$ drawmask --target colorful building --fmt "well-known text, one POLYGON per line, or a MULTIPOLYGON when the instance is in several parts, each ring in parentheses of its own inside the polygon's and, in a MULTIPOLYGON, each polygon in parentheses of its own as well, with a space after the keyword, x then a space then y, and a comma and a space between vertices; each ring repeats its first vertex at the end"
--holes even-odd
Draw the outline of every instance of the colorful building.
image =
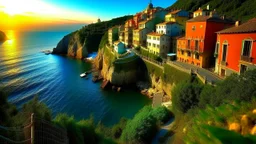
POLYGON ((118 40, 119 36, 118 37, 118 32, 119 28, 116 26, 111 28, 108 30, 108 41, 110 45, 113 45, 113 42, 118 40))
POLYGON ((147 35, 147 48, 149 52, 162 57, 166 57, 166 56, 170 49, 170 37, 164 34, 156 33, 157 32, 152 32, 148 34, 147 35))
POLYGON ((125 30, 124 25, 120 25, 122 26, 119 26, 119 41, 124 42, 125 40, 125 30))
POLYGON ((183 30, 185 30, 186 21, 190 18, 190 13, 184 10, 176 10, 171 12, 167 14, 166 13, 165 20, 167 22, 175 22, 181 25, 183 30))
POLYGON ((182 38, 178 39, 177 46, 178 46, 177 51, 177 60, 188 63, 193 64, 200 67, 207 68, 215 64, 211 62, 214 61, 213 54, 214 54, 216 39, 217 35, 216 32, 224 29, 229 27, 234 24, 233 23, 232 21, 226 19, 222 19, 215 15, 211 14, 209 15, 211 16, 198 16, 192 19, 187 21, 186 26, 186 31, 185 38, 182 38), (185 46, 180 44, 185 42, 187 44, 185 46))
POLYGON ((127 20, 125 23, 124 39, 124 44, 125 42, 126 47, 131 47, 133 42, 133 30, 135 26, 135 23, 133 19, 129 19, 131 20, 127 20))
POLYGON ((173 37, 181 35, 182 31, 182 30, 179 24, 178 24, 174 22, 162 22, 164 23, 160 23, 156 25, 156 32, 160 34, 164 34, 171 37, 171 36, 175 36, 173 37))
POLYGON ((236 73, 240 74, 244 72, 249 69, 255 69, 256 67, 256 18, 254 18, 245 23, 240 25, 240 23, 236 21, 236 25, 233 27, 217 32, 217 39, 215 53, 216 59, 216 63, 215 72, 221 76, 226 77, 224 76, 228 76, 233 73, 236 73))
POLYGON ((117 41, 115 42, 114 43, 114 47, 115 51, 119 54, 124 54, 126 51, 125 44, 123 42, 117 41))
POLYGON ((147 36, 147 34, 151 32, 151 30, 147 28, 142 28, 144 29, 139 29, 133 30, 133 43, 134 47, 142 46, 146 46, 147 36))
POLYGON ((210 15, 209 6, 208 9, 202 9, 200 8, 194 12, 193 13, 193 18, 197 17, 198 16, 209 16, 210 15))

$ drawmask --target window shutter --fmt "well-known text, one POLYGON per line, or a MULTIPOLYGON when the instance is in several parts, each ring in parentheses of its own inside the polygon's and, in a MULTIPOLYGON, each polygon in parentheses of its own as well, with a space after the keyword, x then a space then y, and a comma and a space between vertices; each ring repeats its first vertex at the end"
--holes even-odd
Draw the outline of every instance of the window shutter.
POLYGON ((244 50, 244 46, 245 40, 242 41, 242 46, 241 55, 243 55, 244 50))

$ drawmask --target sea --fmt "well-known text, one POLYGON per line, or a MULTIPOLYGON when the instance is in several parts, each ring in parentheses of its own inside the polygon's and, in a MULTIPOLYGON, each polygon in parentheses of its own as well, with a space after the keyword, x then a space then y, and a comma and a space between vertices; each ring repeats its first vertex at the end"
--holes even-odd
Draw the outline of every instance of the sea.
POLYGON ((86 119, 93 115, 95 122, 100 122, 107 126, 115 125, 122 117, 131 118, 143 107, 150 104, 151 102, 148 98, 135 91, 129 90, 122 92, 117 92, 110 90, 102 90, 100 87, 101 83, 93 83, 91 74, 88 79, 80 78, 80 74, 91 69, 92 65, 83 61, 58 55, 47 55, 41 52, 43 50, 53 49, 62 38, 72 31, 58 32, 40 32, 16 31, 10 30, 5 32, 9 39, 3 43, 0 43, 0 86, 4 88, 8 93, 8 101, 16 105, 20 109, 24 103, 28 102, 36 95, 38 95, 40 101, 46 104, 52 111, 53 117, 60 113, 65 113, 71 116, 74 116, 76 120, 86 119))

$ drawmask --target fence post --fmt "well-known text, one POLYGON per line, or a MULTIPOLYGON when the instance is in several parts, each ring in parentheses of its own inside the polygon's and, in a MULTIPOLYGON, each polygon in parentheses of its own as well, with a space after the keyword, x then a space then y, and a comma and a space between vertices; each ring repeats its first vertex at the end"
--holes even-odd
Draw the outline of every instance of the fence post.
POLYGON ((34 113, 32 113, 31 116, 31 144, 34 144, 34 113))

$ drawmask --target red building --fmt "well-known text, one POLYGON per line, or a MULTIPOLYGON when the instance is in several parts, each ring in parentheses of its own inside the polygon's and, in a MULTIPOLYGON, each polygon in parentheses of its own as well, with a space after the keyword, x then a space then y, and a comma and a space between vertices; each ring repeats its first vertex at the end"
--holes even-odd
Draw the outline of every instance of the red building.
POLYGON ((207 68, 211 66, 211 62, 214 61, 213 56, 215 48, 216 40, 216 32, 224 29, 229 27, 234 23, 230 21, 229 20, 220 18, 216 15, 211 13, 211 15, 209 16, 198 16, 194 18, 187 21, 186 26, 186 31, 185 38, 178 39, 177 43, 178 43, 179 46, 179 43, 186 44, 186 46, 178 47, 177 50, 177 56, 178 60, 184 62, 196 65, 203 68, 207 68))
POLYGON ((134 28, 137 29, 138 27, 139 22, 143 21, 142 17, 142 13, 137 13, 136 16, 135 14, 133 18, 134 22, 134 26, 135 24, 134 28))
POLYGON ((217 32, 217 37, 216 48, 215 52, 216 60, 215 72, 224 77, 229 75, 232 73, 237 73, 239 74, 245 72, 246 70, 256 68, 256 18, 254 18, 245 23, 240 25, 240 23, 236 21, 236 25, 234 27, 230 28, 217 32))

